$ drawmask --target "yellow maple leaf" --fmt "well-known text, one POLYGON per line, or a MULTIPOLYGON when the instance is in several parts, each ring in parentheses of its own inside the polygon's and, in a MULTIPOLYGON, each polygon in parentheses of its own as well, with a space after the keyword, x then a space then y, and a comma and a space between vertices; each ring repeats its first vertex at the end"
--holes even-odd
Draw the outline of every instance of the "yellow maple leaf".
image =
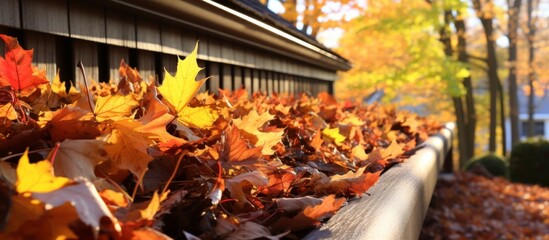
POLYGON ((51 90, 57 95, 62 98, 64 98, 69 102, 73 102, 77 100, 81 97, 80 93, 72 84, 71 82, 69 90, 67 93, 66 90, 65 83, 60 81, 59 71, 58 71, 51 84, 51 90))
POLYGON ((263 145, 262 154, 265 155, 271 155, 276 152, 272 149, 281 139, 283 132, 280 128, 273 131, 265 132, 260 130, 267 121, 274 119, 274 115, 272 115, 266 111, 263 114, 259 115, 256 110, 252 110, 245 116, 241 119, 235 119, 234 123, 237 128, 243 130, 244 132, 242 135, 251 141, 251 143, 258 147, 263 145))
POLYGON ((206 80, 207 79, 202 79, 196 82, 196 77, 201 69, 197 63, 197 55, 198 43, 197 43, 192 53, 183 60, 178 58, 177 70, 175 76, 172 76, 169 72, 165 71, 165 77, 162 84, 158 89, 165 100, 170 104, 177 115, 179 121, 185 124, 191 124, 197 126, 211 125, 215 119, 211 120, 212 116, 208 114, 208 111, 199 111, 186 109, 188 104, 200 89, 206 80), (193 112, 193 116, 189 117, 189 111, 193 112), (205 118, 208 122, 201 123, 205 118))
POLYGON ((68 178, 54 176, 53 171, 52 164, 48 161, 42 161, 32 164, 30 162, 27 154, 29 150, 26 150, 23 155, 20 159, 16 171, 17 177, 16 188, 17 192, 21 193, 28 192, 40 192, 38 193, 50 192, 61 188, 70 182, 68 178))
POLYGON ((8 103, 2 106, 0 106, 0 118, 4 117, 8 119, 9 120, 16 120, 17 118, 17 113, 15 110, 14 106, 10 103, 8 101, 8 103))
POLYGON ((218 117, 218 113, 207 106, 201 106, 199 107, 187 107, 183 109, 178 117, 178 120, 183 123, 196 127, 201 128, 211 127, 218 117))
POLYGON ((331 140, 337 145, 341 145, 344 140, 346 139, 345 136, 341 135, 339 132, 339 128, 335 127, 337 128, 325 128, 322 132, 325 137, 331 140))
POLYGON ((115 123, 115 128, 106 138, 107 145, 105 145, 105 150, 114 166, 120 169, 128 170, 140 179, 143 177, 148 168, 148 163, 154 159, 147 153, 147 148, 154 143, 152 139, 149 135, 138 132, 134 130, 135 123, 130 121, 123 121, 115 123))
POLYGON ((95 105, 95 110, 94 110, 96 118, 99 121, 112 120, 116 121, 124 118, 130 115, 132 111, 139 103, 132 94, 127 95, 109 95, 104 97, 100 96, 97 99, 95 105))

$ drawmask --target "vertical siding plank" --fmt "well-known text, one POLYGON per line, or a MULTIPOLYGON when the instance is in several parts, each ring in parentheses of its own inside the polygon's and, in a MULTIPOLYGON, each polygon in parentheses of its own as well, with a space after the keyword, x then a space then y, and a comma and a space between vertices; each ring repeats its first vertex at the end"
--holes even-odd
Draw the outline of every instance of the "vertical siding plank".
POLYGON ((280 93, 280 87, 279 74, 275 72, 274 74, 273 72, 273 92, 278 93, 280 93))
POLYGON ((256 57, 253 51, 252 52, 249 48, 245 48, 247 49, 244 49, 244 57, 246 66, 251 68, 255 68, 257 67, 256 62, 256 57))
POLYGON ((267 71, 266 74, 267 74, 266 78, 267 86, 267 92, 269 95, 273 93, 274 85, 273 79, 273 75, 271 71, 267 71))
POLYGON ((22 27, 25 29, 65 36, 69 36, 68 12, 66 0, 53 0, 49 1, 37 0, 21 0, 22 16, 22 27))
POLYGON ((169 26, 162 26, 161 28, 161 32, 162 52, 164 53, 177 55, 182 56, 186 54, 182 51, 183 47, 183 42, 182 35, 177 28, 176 28, 169 26))
POLYGON ((259 86, 260 84, 259 89, 262 93, 266 93, 267 91, 267 84, 266 71, 264 70, 259 70, 259 86))
POLYGON ((156 71, 155 57, 153 52, 152 52, 140 50, 138 52, 138 69, 142 78, 150 83, 151 82, 156 80, 156 74, 155 69, 156 71))
POLYGON ((260 80, 259 71, 256 69, 252 69, 252 93, 258 92, 260 89, 260 80))
POLYGON ((120 63, 123 58, 128 65, 129 63, 129 51, 127 48, 114 46, 108 46, 109 64, 109 78, 111 82, 118 83, 119 81, 120 76, 119 71, 120 63))
MULTIPOLYGON (((183 45, 182 48, 183 53, 185 56, 188 55, 194 50, 195 46, 197 43, 200 45, 208 43, 205 41, 198 41, 198 39, 196 33, 191 31, 192 30, 185 29, 181 29, 180 27, 181 40, 183 45)), ((199 50, 199 55, 201 52, 199 48, 199 50)))
POLYGON ((286 73, 284 76, 284 84, 283 91, 284 93, 288 93, 289 95, 290 91, 290 84, 289 77, 286 73))
POLYGON ((137 47, 136 41, 136 37, 135 20, 133 16, 125 15, 121 13, 117 12, 116 13, 110 10, 106 10, 106 32, 107 44, 133 48, 137 47))
POLYGON ((140 49, 154 51, 159 52, 162 50, 161 43, 161 37, 159 25, 153 21, 149 21, 144 19, 137 18, 137 48, 140 49))
POLYGON ((231 65, 226 64, 222 64, 223 69, 222 67, 223 77, 222 75, 223 81, 223 89, 226 90, 230 90, 230 91, 234 90, 233 86, 232 69, 231 65))
MULTIPOLYGON (((177 70, 178 56, 169 54, 163 54, 162 57, 162 61, 163 67, 162 65, 163 71, 165 68, 165 71, 169 72, 174 77, 177 70)), ((185 57, 180 57, 183 58, 185 57)))
POLYGON ((216 95, 219 91, 221 80, 222 82, 222 77, 220 73, 220 64, 215 62, 209 62, 208 65, 208 74, 210 78, 209 77, 208 84, 208 90, 212 93, 216 93, 216 95))
POLYGON ((75 75, 76 86, 79 86, 79 83, 84 84, 84 79, 80 70, 76 66, 80 59, 85 67, 86 74, 88 81, 94 81, 99 82, 98 52, 98 48, 97 43, 79 40, 74 40, 73 43, 74 62, 76 77, 75 75))
POLYGON ((235 66, 233 67, 234 71, 233 75, 234 79, 234 90, 236 90, 242 88, 243 84, 242 73, 242 68, 238 66, 235 66))
POLYGON ((98 7, 97 4, 91 4, 78 1, 71 1, 69 5, 70 5, 69 15, 70 19, 70 37, 73 38, 86 40, 103 43, 106 43, 105 16, 104 12, 102 7, 98 7))
POLYGON ((229 42, 223 42, 223 43, 221 46, 221 57, 223 62, 231 64, 235 64, 235 52, 233 44, 229 42))
POLYGON ((234 46, 234 54, 235 64, 241 65, 245 65, 246 64, 245 53, 242 47, 243 46, 235 45, 234 46))
POLYGON ((17 28, 21 28, 20 27, 19 2, 18 0, 3 0, 1 1, 0 2, 0 9, 2 9, 2 13, 0 16, 0 25, 8 26, 17 28))
POLYGON ((209 38, 208 45, 208 59, 211 61, 219 62, 223 62, 221 56, 221 42, 218 40, 214 38, 209 38))
POLYGON ((245 68, 243 69, 244 81, 244 86, 246 90, 247 90, 250 95, 250 97, 253 89, 253 87, 251 74, 251 70, 249 68, 245 68))
POLYGON ((33 60, 33 64, 37 65, 38 69, 45 69, 47 78, 51 81, 55 77, 57 69, 56 60, 56 49, 55 36, 52 35, 33 32, 26 32, 24 37, 26 48, 34 49, 33 60))
POLYGON ((198 41, 199 41, 197 58, 200 59, 205 60, 209 60, 209 50, 208 52, 209 46, 209 42, 210 40, 208 36, 204 35, 199 35, 198 37, 198 41))

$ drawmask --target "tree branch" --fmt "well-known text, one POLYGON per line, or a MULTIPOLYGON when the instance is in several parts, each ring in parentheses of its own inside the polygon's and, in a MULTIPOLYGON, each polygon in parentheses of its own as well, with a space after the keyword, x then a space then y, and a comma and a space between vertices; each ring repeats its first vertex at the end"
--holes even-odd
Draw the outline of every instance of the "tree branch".
POLYGON ((487 59, 483 57, 478 56, 474 55, 468 54, 467 55, 469 58, 485 62, 487 62, 487 59))

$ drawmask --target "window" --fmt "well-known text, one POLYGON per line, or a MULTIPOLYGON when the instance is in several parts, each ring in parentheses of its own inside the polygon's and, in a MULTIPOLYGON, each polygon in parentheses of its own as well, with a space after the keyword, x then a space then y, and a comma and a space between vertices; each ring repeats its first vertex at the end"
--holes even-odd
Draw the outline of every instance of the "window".
MULTIPOLYGON (((545 125, 544 121, 534 121, 534 136, 544 136, 545 134, 545 125)), ((528 134, 528 121, 522 121, 521 128, 521 135, 522 137, 526 137, 528 134)))

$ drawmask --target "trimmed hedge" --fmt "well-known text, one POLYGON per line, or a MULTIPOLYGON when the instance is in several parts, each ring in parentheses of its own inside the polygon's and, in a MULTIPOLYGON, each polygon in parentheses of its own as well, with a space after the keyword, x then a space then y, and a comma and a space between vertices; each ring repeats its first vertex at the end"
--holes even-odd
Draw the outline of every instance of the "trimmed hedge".
POLYGON ((479 164, 481 164, 488 172, 494 176, 498 176, 505 177, 507 173, 506 159, 503 157, 498 155, 492 154, 485 154, 487 155, 478 156, 471 159, 466 163, 465 167, 466 171, 472 169, 474 165, 479 164))
POLYGON ((542 139, 533 139, 517 144, 512 150, 510 160, 510 164, 509 168, 511 181, 532 184, 540 184, 545 186, 549 186, 549 142, 542 139))

